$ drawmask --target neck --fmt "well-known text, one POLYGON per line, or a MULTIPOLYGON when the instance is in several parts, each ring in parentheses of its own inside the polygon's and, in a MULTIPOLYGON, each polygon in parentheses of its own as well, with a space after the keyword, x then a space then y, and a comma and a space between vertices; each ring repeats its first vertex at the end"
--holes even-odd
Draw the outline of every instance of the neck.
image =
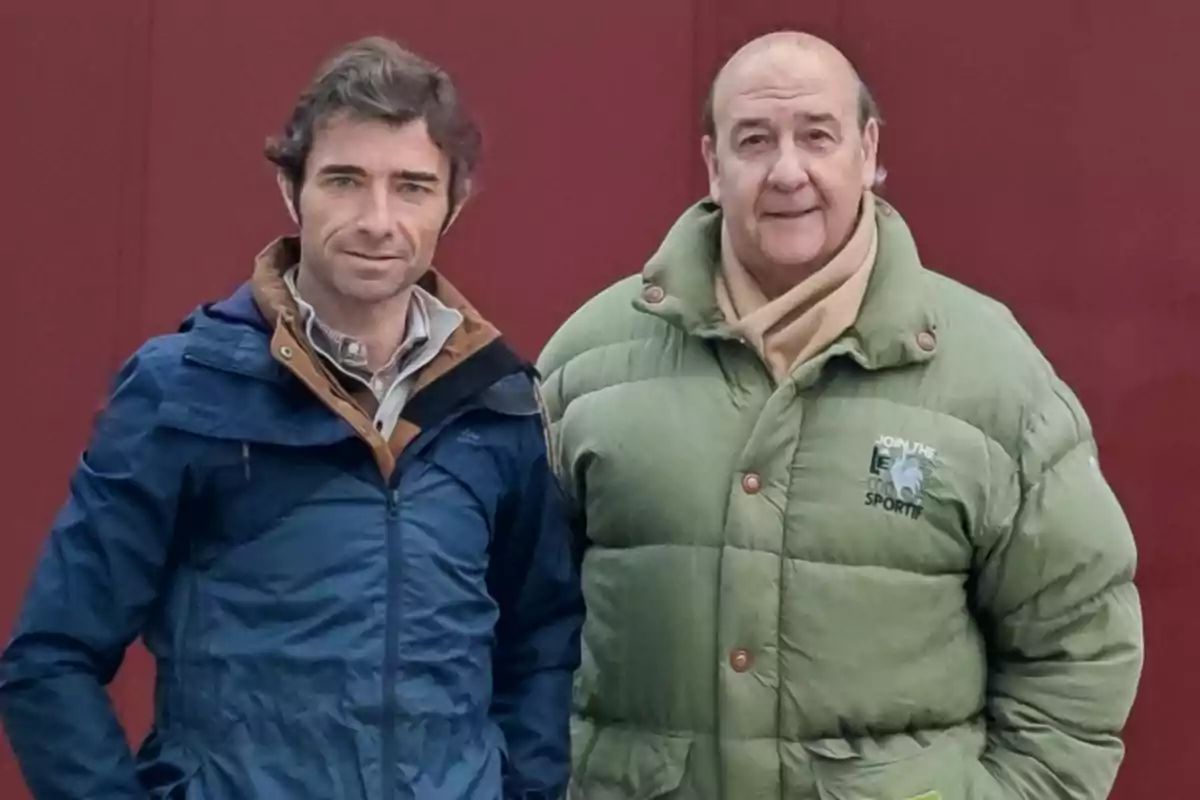
POLYGON ((805 269, 802 274, 797 275, 793 270, 762 269, 741 261, 733 248, 728 230, 723 226, 721 238, 721 262, 728 267, 735 266, 752 277, 756 288, 763 296, 761 302, 767 302, 783 295, 815 270, 805 269))
POLYGON ((364 303, 331 291, 313 278, 301 265, 296 278, 297 291, 312 308, 323 323, 338 332, 362 342, 367 349, 368 367, 373 370, 382 367, 393 355, 403 340, 407 326, 407 320, 414 287, 410 286, 388 299, 373 303, 364 303))
MULTIPOLYGON (((734 259, 724 263, 715 288, 718 307, 733 330, 758 352, 778 383, 784 381, 798 365, 824 349, 853 324, 858 315, 876 253, 877 242, 873 216, 863 216, 863 222, 832 258, 813 269, 805 269, 802 276, 790 275, 791 280, 773 286, 761 284, 761 279, 734 259)), ((788 274, 776 270, 772 277, 788 274)))

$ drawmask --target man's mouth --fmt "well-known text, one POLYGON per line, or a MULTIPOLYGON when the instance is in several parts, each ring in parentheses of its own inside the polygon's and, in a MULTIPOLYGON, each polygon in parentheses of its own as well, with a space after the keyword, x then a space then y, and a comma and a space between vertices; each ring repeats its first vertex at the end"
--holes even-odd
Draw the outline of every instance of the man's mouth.
POLYGON ((770 211, 764 212, 763 216, 774 219, 792 220, 801 218, 819 210, 815 207, 807 209, 799 210, 790 210, 770 211))
POLYGON ((388 254, 372 254, 353 251, 347 251, 348 255, 360 259, 372 261, 388 261, 400 259, 402 257, 398 255, 388 254))

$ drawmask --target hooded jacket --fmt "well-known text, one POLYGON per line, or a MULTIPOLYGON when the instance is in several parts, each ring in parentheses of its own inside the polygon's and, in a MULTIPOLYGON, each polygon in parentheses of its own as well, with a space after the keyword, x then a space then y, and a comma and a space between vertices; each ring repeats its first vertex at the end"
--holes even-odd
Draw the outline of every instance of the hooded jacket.
MULTIPOLYGON (((0 707, 9 740, 36 799, 363 800, 536 800, 559 797, 567 781, 569 697, 583 610, 563 501, 547 461, 542 416, 529 369, 473 315, 406 404, 393 455, 366 437, 344 391, 308 385, 320 369, 291 334, 287 316, 271 326, 247 284, 223 302, 201 307, 175 333, 150 339, 124 366, 70 483, 70 497, 57 516, 0 667, 0 707), (105 692, 128 645, 139 635, 156 660, 154 728, 133 756, 105 692)), ((432 291, 454 294, 433 272, 425 281, 432 291)))

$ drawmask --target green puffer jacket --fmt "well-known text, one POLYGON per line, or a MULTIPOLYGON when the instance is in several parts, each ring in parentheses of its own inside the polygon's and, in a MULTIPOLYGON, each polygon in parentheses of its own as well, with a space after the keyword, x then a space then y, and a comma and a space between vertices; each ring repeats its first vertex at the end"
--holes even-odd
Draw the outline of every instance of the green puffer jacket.
POLYGON ((682 216, 641 276, 624 279, 587 303, 552 339, 539 359, 559 469, 586 524, 584 655, 576 680, 573 796, 591 800, 819 800, 1088 800, 1107 797, 1124 751, 1119 734, 1132 705, 1143 657, 1140 606, 1134 583, 1135 545, 1125 517, 1098 466, 1092 432, 1081 406, 1003 306, 922 267, 908 228, 889 204, 878 203, 879 254, 855 328, 777 387, 755 352, 732 336, 714 301, 720 210, 706 200, 682 216))

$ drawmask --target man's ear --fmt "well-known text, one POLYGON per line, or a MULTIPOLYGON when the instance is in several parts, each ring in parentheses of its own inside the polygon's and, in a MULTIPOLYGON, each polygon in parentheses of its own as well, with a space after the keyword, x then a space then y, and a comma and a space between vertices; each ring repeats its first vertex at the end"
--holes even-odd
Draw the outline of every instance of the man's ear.
POLYGON ((450 211, 447 219, 442 228, 441 234, 444 235, 450 228, 457 219, 465 206, 473 195, 472 189, 473 185, 470 181, 466 181, 463 187, 462 196, 456 199, 455 206, 450 211))
POLYGON ((710 135, 705 135, 702 139, 702 156, 706 165, 709 184, 709 194, 714 202, 720 204, 719 167, 715 138, 710 135))
POLYGON ((862 176, 863 188, 868 191, 874 188, 880 181, 878 162, 879 134, 879 122, 875 119, 869 119, 862 133, 863 165, 863 172, 862 176))
POLYGON ((289 214, 295 224, 299 226, 299 216, 295 204, 294 183, 280 171, 276 175, 278 187, 280 191, 289 214))

